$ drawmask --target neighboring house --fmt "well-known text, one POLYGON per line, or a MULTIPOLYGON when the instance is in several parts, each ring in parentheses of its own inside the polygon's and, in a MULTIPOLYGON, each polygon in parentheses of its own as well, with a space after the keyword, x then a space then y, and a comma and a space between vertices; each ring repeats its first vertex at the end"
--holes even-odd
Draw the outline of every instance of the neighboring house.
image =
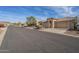
POLYGON ((59 19, 61 18, 57 19, 53 18, 48 18, 47 21, 43 22, 43 27, 48 28, 70 28, 68 27, 73 28, 74 25, 73 24, 74 20, 73 22, 74 17, 64 17, 66 18, 63 18, 59 19))
POLYGON ((9 25, 10 23, 9 22, 1 21, 0 22, 0 27, 5 27, 9 25))

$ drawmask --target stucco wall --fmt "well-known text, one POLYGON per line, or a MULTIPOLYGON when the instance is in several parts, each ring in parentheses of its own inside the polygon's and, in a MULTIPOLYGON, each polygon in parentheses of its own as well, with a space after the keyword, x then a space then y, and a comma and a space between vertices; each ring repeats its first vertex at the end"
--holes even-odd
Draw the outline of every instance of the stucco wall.
POLYGON ((48 22, 45 22, 42 24, 44 28, 48 28, 49 26, 48 22))
MULTIPOLYGON (((66 28, 73 27, 73 20, 63 20, 59 19, 61 20, 54 20, 54 28, 66 28)), ((50 21, 47 21, 43 23, 43 27, 49 28, 53 28, 53 22, 52 19, 50 23, 50 21)))
POLYGON ((68 28, 69 24, 69 22, 67 21, 61 21, 59 22, 55 22, 55 28, 68 28))

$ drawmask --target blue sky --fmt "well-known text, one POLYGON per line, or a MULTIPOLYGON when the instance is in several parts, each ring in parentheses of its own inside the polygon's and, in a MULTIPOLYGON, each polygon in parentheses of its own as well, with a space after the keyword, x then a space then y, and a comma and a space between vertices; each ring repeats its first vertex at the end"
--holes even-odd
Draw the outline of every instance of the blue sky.
POLYGON ((25 22, 26 21, 26 17, 30 16, 34 16, 39 20, 45 20, 50 17, 57 18, 61 18, 65 17, 69 16, 67 17, 79 16, 79 7, 77 6, 0 6, 0 21, 4 21, 17 22, 25 22))

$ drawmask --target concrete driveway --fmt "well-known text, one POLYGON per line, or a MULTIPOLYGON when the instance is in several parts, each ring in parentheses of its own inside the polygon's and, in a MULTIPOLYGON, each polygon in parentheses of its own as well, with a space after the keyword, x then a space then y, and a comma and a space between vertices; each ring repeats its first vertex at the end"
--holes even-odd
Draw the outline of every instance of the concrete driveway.
POLYGON ((44 31, 53 33, 57 33, 62 34, 67 31, 67 28, 43 28, 41 29, 40 30, 40 31, 44 31))

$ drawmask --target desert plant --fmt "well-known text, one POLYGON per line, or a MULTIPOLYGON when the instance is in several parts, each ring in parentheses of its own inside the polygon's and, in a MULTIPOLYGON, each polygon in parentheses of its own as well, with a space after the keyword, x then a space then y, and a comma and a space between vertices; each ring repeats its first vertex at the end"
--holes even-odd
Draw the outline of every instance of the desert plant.
POLYGON ((26 18, 27 20, 26 24, 27 22, 27 26, 35 26, 37 21, 36 22, 36 18, 34 16, 30 16, 26 18))

